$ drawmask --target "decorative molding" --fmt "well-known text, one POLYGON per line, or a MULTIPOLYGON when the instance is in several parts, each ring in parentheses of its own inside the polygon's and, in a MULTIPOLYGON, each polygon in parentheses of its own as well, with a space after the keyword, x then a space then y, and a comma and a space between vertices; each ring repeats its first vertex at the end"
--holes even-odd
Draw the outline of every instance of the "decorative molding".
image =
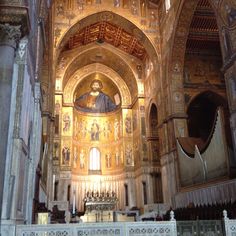
POLYGON ((71 236, 79 235, 83 236, 88 235, 86 236, 101 235, 119 236, 136 235, 148 235, 152 236, 157 235, 168 235, 177 236, 177 230, 176 221, 172 218, 171 221, 149 222, 116 222, 96 223, 90 223, 88 224, 84 223, 76 224, 38 225, 18 225, 16 228, 16 235, 23 236, 29 236, 33 234, 36 236, 42 235, 44 233, 48 235, 60 235, 66 236, 73 235, 71 236))
POLYGON ((19 64, 25 64, 26 66, 27 62, 27 48, 28 40, 26 39, 22 39, 19 43, 19 44, 16 56, 16 62, 19 64))
POLYGON ((233 66, 234 63, 236 59, 236 52, 234 52, 228 60, 224 62, 224 64, 221 70, 223 73, 227 73, 226 72, 231 66, 233 66))

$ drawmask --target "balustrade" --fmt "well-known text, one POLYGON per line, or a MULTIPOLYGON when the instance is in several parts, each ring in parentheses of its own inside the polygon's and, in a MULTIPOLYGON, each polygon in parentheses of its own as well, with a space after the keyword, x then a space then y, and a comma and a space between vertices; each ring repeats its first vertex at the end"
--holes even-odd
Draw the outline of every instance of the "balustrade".
POLYGON ((162 222, 126 222, 118 223, 120 222, 110 223, 91 223, 69 224, 44 225, 18 226, 16 228, 16 236, 52 236, 56 235, 61 236, 96 236, 94 235, 124 236, 177 236, 176 229, 176 221, 164 221, 162 222))
POLYGON ((222 221, 214 221, 210 220, 200 221, 186 221, 176 222, 174 218, 173 211, 172 213, 170 221, 144 222, 116 222, 96 223, 63 224, 35 225, 16 225, 16 236, 52 236, 56 235, 61 236, 93 236, 97 235, 122 236, 166 236, 189 235, 210 235, 215 235, 236 236, 236 220, 230 220, 227 215, 227 211, 224 211, 222 221))

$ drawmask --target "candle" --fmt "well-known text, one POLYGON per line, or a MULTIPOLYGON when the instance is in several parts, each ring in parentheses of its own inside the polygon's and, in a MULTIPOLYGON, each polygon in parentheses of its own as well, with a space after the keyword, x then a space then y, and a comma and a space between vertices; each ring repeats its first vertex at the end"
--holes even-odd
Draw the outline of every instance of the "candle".
POLYGON ((75 212, 75 191, 74 189, 73 196, 73 204, 72 213, 74 216, 75 212))

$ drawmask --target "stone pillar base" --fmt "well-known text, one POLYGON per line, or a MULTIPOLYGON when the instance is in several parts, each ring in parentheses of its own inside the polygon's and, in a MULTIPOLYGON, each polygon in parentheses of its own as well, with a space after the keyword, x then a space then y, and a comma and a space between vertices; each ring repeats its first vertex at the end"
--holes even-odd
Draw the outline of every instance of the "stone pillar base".
POLYGON ((15 236, 15 231, 16 225, 14 221, 8 220, 1 220, 0 224, 1 226, 0 231, 0 235, 3 236, 15 236))

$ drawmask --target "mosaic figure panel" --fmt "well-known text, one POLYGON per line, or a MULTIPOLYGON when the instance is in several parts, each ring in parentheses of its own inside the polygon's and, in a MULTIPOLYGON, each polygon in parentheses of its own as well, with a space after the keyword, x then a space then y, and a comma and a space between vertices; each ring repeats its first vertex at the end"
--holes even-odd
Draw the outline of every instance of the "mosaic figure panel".
POLYGON ((93 80, 90 86, 91 90, 82 95, 78 98, 75 101, 75 105, 76 109, 77 109, 84 112, 95 113, 103 113, 112 111, 116 109, 117 107, 116 105, 108 95, 102 92, 103 85, 101 81, 99 80, 93 80))

